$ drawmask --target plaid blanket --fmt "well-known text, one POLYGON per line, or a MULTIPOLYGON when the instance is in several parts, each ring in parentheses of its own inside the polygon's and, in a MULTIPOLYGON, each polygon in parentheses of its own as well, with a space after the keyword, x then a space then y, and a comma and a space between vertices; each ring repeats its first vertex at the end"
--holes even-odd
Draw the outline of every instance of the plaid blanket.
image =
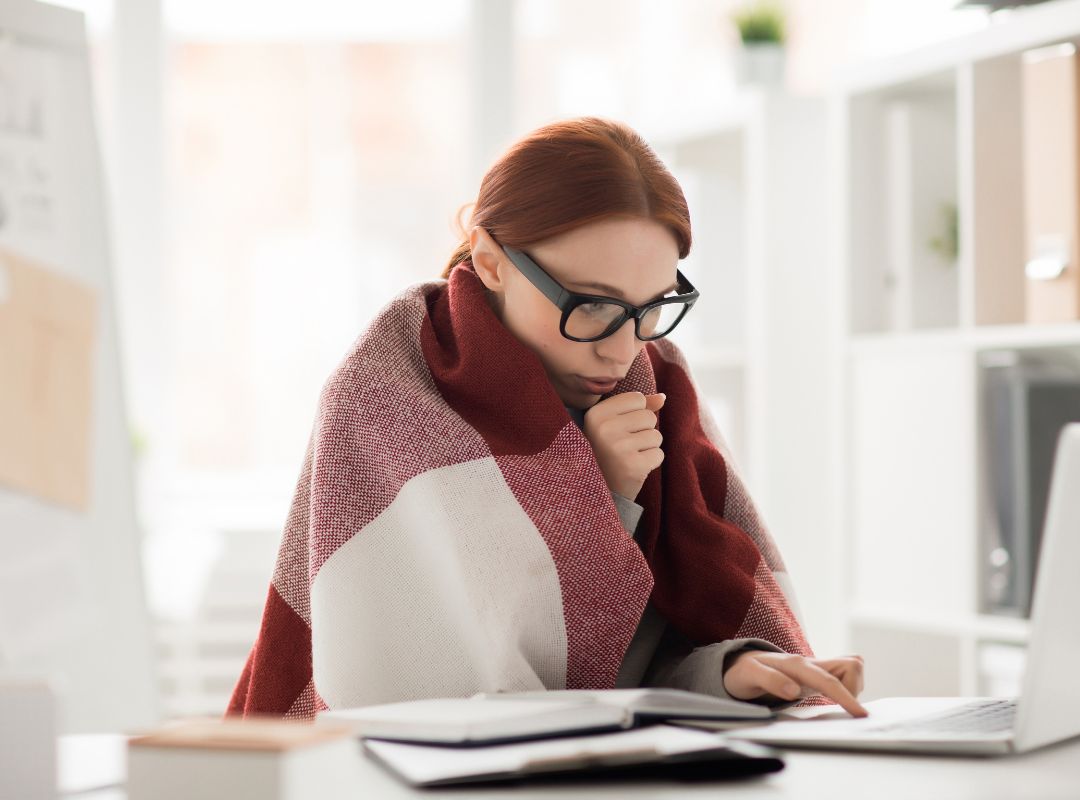
POLYGON ((727 446, 697 392, 686 361, 674 343, 666 339, 646 344, 613 394, 633 390, 668 395, 658 419, 666 458, 649 476, 636 500, 643 508, 639 545, 626 534, 588 440, 569 417, 536 355, 504 327, 489 306, 482 283, 466 260, 447 279, 414 284, 387 303, 323 386, 317 417, 285 527, 258 634, 225 714, 311 719, 320 710, 434 696, 463 696, 480 691, 611 687, 649 597, 663 617, 698 645, 736 637, 762 637, 788 652, 812 655, 795 615, 783 562, 732 463, 727 446))

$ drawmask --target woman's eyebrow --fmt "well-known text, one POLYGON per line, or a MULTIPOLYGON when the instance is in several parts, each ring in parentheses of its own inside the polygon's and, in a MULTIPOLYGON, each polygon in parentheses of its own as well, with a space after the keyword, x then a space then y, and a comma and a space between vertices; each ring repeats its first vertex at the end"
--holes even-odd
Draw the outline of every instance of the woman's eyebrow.
MULTIPOLYGON (((627 302, 625 296, 620 289, 604 283, 588 281, 589 282, 578 282, 573 282, 578 286, 590 288, 598 290, 606 295, 621 299, 627 302)), ((653 297, 652 299, 659 299, 668 293, 676 289, 678 285, 677 280, 669 287, 653 297)))

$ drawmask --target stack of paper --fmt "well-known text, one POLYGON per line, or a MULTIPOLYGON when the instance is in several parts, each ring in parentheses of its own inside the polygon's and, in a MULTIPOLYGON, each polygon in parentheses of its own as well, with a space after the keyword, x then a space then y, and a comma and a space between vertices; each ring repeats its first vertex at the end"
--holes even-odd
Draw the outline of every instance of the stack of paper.
POLYGON ((417 786, 435 786, 581 774, 642 775, 683 778, 725 778, 774 772, 783 768, 783 762, 773 751, 743 742, 729 742, 715 734, 665 725, 658 725, 634 730, 479 747, 443 747, 368 739, 363 743, 367 753, 408 783, 417 786))
POLYGON ((363 739, 366 753, 412 786, 431 786, 600 773, 692 778, 730 777, 781 770, 783 763, 773 752, 743 743, 731 744, 717 734, 653 723, 665 720, 768 720, 774 715, 767 707, 672 689, 630 689, 590 691, 574 690, 482 694, 469 698, 435 698, 321 712, 320 719, 347 723, 363 739))

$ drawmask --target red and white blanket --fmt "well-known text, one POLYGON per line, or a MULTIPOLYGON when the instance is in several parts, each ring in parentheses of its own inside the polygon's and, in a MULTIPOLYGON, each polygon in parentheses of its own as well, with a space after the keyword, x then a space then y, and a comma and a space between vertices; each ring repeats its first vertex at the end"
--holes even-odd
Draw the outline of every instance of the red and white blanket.
POLYGON ((569 417, 537 357, 499 322, 469 261, 443 280, 414 284, 392 300, 363 333, 322 389, 317 419, 287 520, 258 636, 225 714, 312 719, 319 710, 417 698, 527 689, 611 688, 650 594, 658 612, 698 645, 738 637, 762 637, 790 653, 812 654, 793 612, 783 562, 732 463, 724 440, 698 396, 685 359, 672 341, 648 343, 612 394, 634 390, 668 395, 658 419, 666 458, 639 493, 641 547, 626 534, 588 440, 569 417))

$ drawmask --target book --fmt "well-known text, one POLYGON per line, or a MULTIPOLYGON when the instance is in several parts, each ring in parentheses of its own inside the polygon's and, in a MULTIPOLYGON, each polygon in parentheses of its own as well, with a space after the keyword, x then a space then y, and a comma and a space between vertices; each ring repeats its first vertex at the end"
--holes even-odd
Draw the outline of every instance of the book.
POLYGON ((127 752, 128 769, 127 788, 128 800, 231 800, 299 800, 310 797, 333 800, 355 797, 361 749, 348 726, 272 719, 199 719, 176 721, 128 740, 127 752))
POLYGON ((1021 59, 1022 89, 1022 150, 1026 253, 1026 319, 1033 323, 1069 322, 1080 319, 1080 182, 1080 128, 1077 117, 1080 106, 1080 58, 1074 43, 1066 42, 1024 52, 1021 59))
POLYGON ((774 713, 765 706, 679 690, 648 689, 562 690, 481 694, 468 698, 434 698, 320 712, 319 717, 351 725, 355 736, 411 742, 463 745, 472 745, 627 729, 652 722, 679 718, 720 720, 769 719, 774 713))
POLYGON ((783 768, 784 762, 774 750, 744 742, 727 741, 715 734, 662 725, 590 735, 464 748, 365 739, 363 746, 367 755, 406 783, 420 787, 560 778, 639 777, 675 778, 681 781, 739 777, 774 772, 783 768))
POLYGON ((1069 421, 1080 420, 1080 379, 1074 365, 1042 356, 994 353, 983 357, 981 383, 984 411, 984 447, 987 455, 983 479, 987 500, 979 530, 981 565, 979 574, 981 612, 1029 617, 1050 487, 1054 455, 1059 433, 1069 421))

